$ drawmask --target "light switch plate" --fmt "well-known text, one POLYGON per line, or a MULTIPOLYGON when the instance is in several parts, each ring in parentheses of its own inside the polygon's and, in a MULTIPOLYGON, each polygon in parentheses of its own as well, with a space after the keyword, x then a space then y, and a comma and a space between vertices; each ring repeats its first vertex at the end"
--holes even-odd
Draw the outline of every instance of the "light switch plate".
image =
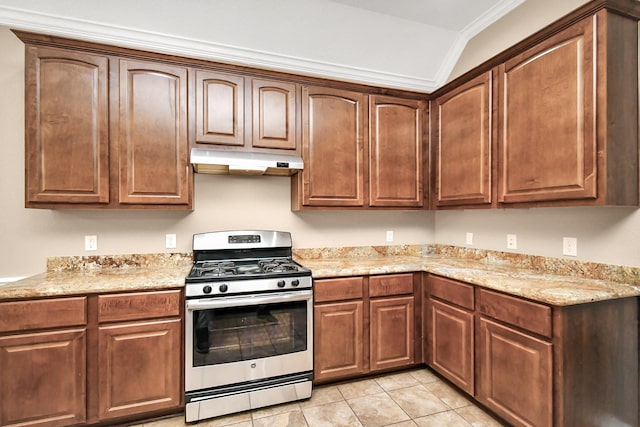
POLYGON ((175 249, 177 245, 177 241, 176 234, 166 234, 165 239, 165 247, 169 249, 175 249))
POLYGON ((473 233, 471 232, 467 232, 466 235, 466 244, 468 245, 472 245, 473 243, 473 233))
POLYGON ((386 231, 386 241, 389 242, 393 242, 394 238, 394 232, 390 230, 388 231, 386 231))
POLYGON ((512 249, 517 249, 517 236, 514 234, 507 234, 507 248, 512 249))
POLYGON ((97 236, 95 235, 86 235, 85 238, 85 250, 88 251, 96 251, 97 249, 97 236))

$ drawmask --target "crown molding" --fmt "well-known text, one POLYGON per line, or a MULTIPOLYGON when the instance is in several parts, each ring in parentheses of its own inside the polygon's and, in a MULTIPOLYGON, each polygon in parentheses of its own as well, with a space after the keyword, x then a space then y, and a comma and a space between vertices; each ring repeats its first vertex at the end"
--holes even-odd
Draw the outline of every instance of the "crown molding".
POLYGON ((287 72, 405 90, 428 93, 436 89, 443 83, 442 79, 433 79, 415 76, 410 76, 333 63, 228 45, 108 24, 21 9, 0 6, 0 24, 16 29, 81 40, 174 55, 287 72))
POLYGON ((526 1, 527 0, 503 0, 492 7, 461 30, 461 36, 469 40, 507 14, 526 1))

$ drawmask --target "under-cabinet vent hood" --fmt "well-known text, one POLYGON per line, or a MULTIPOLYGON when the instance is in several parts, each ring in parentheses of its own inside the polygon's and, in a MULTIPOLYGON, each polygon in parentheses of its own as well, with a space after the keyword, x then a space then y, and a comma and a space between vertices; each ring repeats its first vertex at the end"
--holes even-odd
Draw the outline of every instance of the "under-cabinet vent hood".
POLYGON ((217 150, 202 148, 192 148, 190 160, 196 173, 225 174, 267 175, 290 176, 303 169, 303 161, 300 156, 288 154, 275 154, 217 150))

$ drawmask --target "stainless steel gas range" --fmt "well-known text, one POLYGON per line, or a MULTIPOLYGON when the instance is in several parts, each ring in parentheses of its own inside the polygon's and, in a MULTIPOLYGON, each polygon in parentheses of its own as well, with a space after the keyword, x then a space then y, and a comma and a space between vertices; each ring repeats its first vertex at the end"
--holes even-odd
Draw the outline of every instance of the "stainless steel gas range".
POLYGON ((291 401, 309 398, 311 394, 313 362, 313 300, 311 271, 292 260, 292 243, 290 233, 277 231, 220 231, 193 235, 194 264, 186 279, 185 342, 185 363, 186 421, 190 422, 245 410, 291 401))

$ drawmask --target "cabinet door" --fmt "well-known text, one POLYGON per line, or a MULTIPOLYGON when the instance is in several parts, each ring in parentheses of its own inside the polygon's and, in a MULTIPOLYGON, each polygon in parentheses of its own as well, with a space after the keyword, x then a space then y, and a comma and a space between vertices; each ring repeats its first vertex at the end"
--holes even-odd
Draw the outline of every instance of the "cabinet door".
POLYGON ((109 203, 109 196, 108 67, 108 59, 102 56, 68 51, 61 49, 28 46, 26 50, 26 163, 26 205, 33 208, 39 203, 109 203))
POLYGON ((16 335, 0 338, 0 426, 63 426, 86 422, 86 330, 80 329, 16 335))
POLYGON ((99 399, 99 418, 103 420, 162 409, 179 407, 181 398, 181 319, 171 319, 151 322, 117 324, 100 327, 98 333, 99 353, 98 357, 99 381, 98 387, 99 399))
POLYGON ((491 204, 492 200, 492 148, 495 133, 492 128, 493 79, 490 71, 456 88, 434 101, 434 124, 432 128, 434 132, 433 154, 434 182, 433 195, 435 207, 491 204))
POLYGON ((428 364, 469 394, 474 395, 474 366, 473 313, 453 307, 435 300, 429 300, 428 307, 430 319, 429 323, 430 327, 429 341, 430 347, 428 364))
POLYGON ((276 82, 257 79, 252 79, 251 83, 252 89, 252 147, 295 150, 297 146, 296 135, 296 112, 297 86, 293 83, 276 82))
POLYGON ((304 87, 302 94, 302 146, 305 165, 302 175, 302 188, 303 206, 364 206, 364 179, 366 175, 365 150, 364 143, 365 139, 367 98, 364 94, 328 88, 304 87))
POLYGON ((370 195, 370 206, 397 207, 419 207, 423 205, 422 138, 422 125, 424 106, 420 101, 410 100, 381 96, 370 96, 370 119, 371 129, 369 150, 370 156, 370 195))
POLYGON ((514 425, 531 426, 552 426, 553 391, 552 344, 501 325, 480 316, 479 323, 479 337, 477 366, 479 371, 477 397, 480 402, 514 425))
POLYGON ((202 70, 197 70, 195 78, 196 82, 196 142, 233 146, 244 146, 244 77, 236 75, 202 70))
POLYGON ((187 72, 185 68, 156 63, 127 60, 120 60, 119 91, 120 95, 119 114, 119 202, 123 204, 153 204, 190 205, 192 188, 187 135, 187 72))
POLYGON ((584 199, 595 198, 597 189, 595 112, 596 114, 594 63, 595 42, 592 17, 578 23, 508 61, 499 68, 501 96, 501 121, 499 143, 500 156, 499 201, 505 203, 570 199, 584 199))
POLYGON ((363 346, 363 301, 358 301, 345 302, 317 305, 314 309, 314 346, 315 350, 314 361, 314 380, 322 380, 364 373, 363 346))
POLYGON ((371 371, 394 367, 410 365, 414 363, 414 298, 410 297, 398 297, 370 300, 370 354, 371 371))

